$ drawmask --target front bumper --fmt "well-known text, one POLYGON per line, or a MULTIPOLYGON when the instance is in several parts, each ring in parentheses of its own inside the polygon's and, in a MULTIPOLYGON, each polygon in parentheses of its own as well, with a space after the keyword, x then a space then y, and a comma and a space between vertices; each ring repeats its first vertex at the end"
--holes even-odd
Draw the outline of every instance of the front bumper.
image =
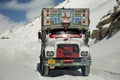
POLYGON ((91 65, 91 60, 86 58, 79 58, 77 59, 47 59, 44 61, 44 65, 47 66, 60 67, 58 66, 62 67, 73 66, 86 66, 91 65), (48 63, 49 60, 53 60, 56 61, 52 64, 48 64, 49 62, 48 63), (64 60, 73 60, 73 62, 71 62, 65 63, 64 60))

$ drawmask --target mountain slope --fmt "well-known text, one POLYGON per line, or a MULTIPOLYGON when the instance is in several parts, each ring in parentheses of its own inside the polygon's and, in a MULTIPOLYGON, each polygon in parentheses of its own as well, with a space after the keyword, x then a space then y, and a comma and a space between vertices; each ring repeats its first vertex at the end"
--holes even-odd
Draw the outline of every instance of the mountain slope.
POLYGON ((35 40, 36 39, 37 41, 37 33, 39 29, 40 31, 41 27, 41 19, 39 15, 38 17, 37 17, 31 22, 24 26, 18 27, 14 27, 9 30, 8 30, 0 35, 0 38, 5 37, 7 37, 11 39, 30 39, 35 40))
MULTIPOLYGON (((82 0, 73 0, 75 1, 71 0, 66 0, 62 3, 61 3, 57 6, 54 8, 64 8, 62 7, 69 8, 90 8, 90 30, 92 30, 96 28, 95 26, 96 26, 99 21, 101 17, 102 16, 110 10, 115 5, 115 1, 113 0, 109 1, 111 0, 104 0, 100 1, 96 0, 91 0, 93 1, 89 0, 84 1, 82 0)), ((15 38, 36 38, 37 31, 42 28, 40 28, 41 23, 41 19, 39 15, 38 17, 34 18, 36 19, 34 20, 30 23, 27 24, 27 25, 19 27, 15 27, 10 30, 7 31, 1 34, 0 33, 0 38, 4 37, 15 38)))

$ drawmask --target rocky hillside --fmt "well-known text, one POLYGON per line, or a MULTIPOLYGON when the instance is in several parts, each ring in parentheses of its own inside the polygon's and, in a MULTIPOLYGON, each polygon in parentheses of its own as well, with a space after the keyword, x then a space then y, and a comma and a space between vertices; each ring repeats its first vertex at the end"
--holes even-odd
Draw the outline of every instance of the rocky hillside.
POLYGON ((92 35, 91 34, 92 39, 96 39, 96 41, 101 40, 105 37, 107 36, 107 38, 109 38, 115 34, 120 30, 120 0, 116 0, 116 5, 112 8, 114 9, 109 10, 108 13, 103 16, 100 20, 100 21, 96 26, 97 29, 95 30, 93 30, 92 35))

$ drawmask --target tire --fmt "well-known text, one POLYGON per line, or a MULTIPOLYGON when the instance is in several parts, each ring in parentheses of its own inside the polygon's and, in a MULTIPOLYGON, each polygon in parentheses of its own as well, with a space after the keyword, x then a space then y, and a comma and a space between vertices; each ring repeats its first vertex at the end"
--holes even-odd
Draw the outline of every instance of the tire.
POLYGON ((49 76, 49 71, 50 71, 48 66, 44 66, 44 76, 49 76))
POLYGON ((40 65, 41 75, 44 76, 48 76, 49 75, 49 71, 50 71, 48 66, 45 66, 44 63, 44 49, 40 56, 40 65))
POLYGON ((44 62, 40 62, 41 74, 43 76, 48 76, 49 75, 49 71, 50 71, 48 66, 46 66, 45 67, 44 62))
POLYGON ((82 75, 83 76, 88 76, 90 71, 90 66, 83 66, 81 67, 82 75))

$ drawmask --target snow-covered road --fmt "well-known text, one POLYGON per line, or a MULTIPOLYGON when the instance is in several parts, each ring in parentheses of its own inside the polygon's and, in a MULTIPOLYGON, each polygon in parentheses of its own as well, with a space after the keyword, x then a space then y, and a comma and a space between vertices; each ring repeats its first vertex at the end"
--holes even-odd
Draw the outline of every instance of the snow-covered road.
POLYGON ((106 39, 90 47, 92 58, 93 63, 92 63, 90 75, 87 77, 85 77, 81 76, 80 70, 76 71, 75 70, 67 69, 53 70, 51 73, 51 77, 45 77, 41 76, 39 72, 37 70, 37 63, 39 63, 40 47, 40 43, 36 42, 38 41, 22 40, 13 39, 5 40, 0 40, 0 76, 0 80, 48 80, 67 80, 71 79, 76 80, 119 80, 120 78, 120 60, 119 62, 120 51, 119 49, 120 43, 118 43, 120 39, 119 37, 120 35, 120 31, 118 34, 111 38, 112 39, 106 40, 106 39), (107 45, 104 45, 105 44, 107 45), (113 46, 115 47, 112 47, 113 46))

